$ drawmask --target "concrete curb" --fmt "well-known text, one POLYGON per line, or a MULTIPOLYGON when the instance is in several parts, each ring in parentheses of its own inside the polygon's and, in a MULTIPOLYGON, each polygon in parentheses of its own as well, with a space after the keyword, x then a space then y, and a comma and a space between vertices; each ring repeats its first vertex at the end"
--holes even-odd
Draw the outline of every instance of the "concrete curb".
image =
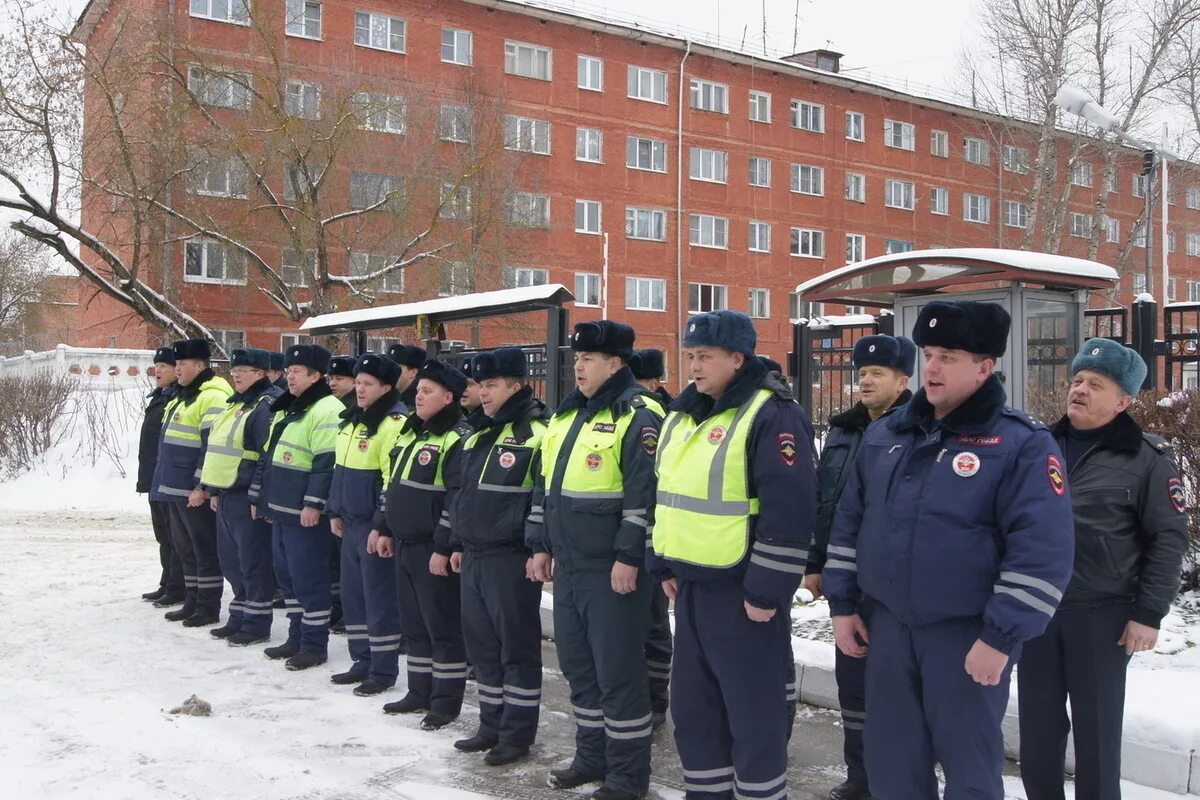
MULTIPOLYGON (((1122 778, 1137 784, 1178 794, 1200 795, 1200 752, 1189 752, 1173 750, 1156 745, 1127 739, 1122 742, 1122 778)), ((827 667, 798 660, 796 664, 797 679, 800 700, 807 704, 834 710, 839 708, 836 680, 833 671, 827 667)), ((1007 756, 1015 761, 1018 755, 1019 725, 1016 713, 1008 713, 1005 718, 1003 728, 1007 756)), ((548 595, 543 594, 540 612, 543 636, 553 639, 553 602, 548 595)), ((1074 748, 1069 743, 1067 757, 1068 772, 1074 768, 1074 748)))

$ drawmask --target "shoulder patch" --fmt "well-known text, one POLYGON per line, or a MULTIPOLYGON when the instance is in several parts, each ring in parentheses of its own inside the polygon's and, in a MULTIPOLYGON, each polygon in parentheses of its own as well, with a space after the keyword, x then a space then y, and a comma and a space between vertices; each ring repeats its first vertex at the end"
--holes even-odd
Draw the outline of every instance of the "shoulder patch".
POLYGON ((654 457, 656 454, 659 438, 659 430, 652 426, 643 426, 639 432, 639 442, 643 451, 647 456, 654 457))
POLYGON ((1065 473, 1060 459, 1054 453, 1047 456, 1047 474, 1051 488, 1057 496, 1065 495, 1066 487, 1065 473))
POLYGON ((1171 442, 1160 436, 1153 434, 1143 432, 1143 439, 1154 451, 1166 455, 1170 455, 1173 450, 1173 446, 1171 442))
POLYGON ((461 436, 469 436, 473 431, 472 427, 464 422, 460 422, 452 429, 461 436))
POLYGON ((791 467, 795 465, 796 461, 797 451, 795 435, 790 432, 778 433, 778 443, 780 458, 786 466, 791 467))
POLYGON ((1003 412, 1005 416, 1011 417, 1020 421, 1032 430, 1045 429, 1049 428, 1040 420, 1036 420, 1027 413, 1021 410, 1006 407, 1003 412))
POLYGON ((1184 489, 1181 481, 1177 478, 1171 477, 1167 482, 1167 489, 1170 502, 1177 512, 1182 513, 1186 511, 1187 505, 1184 489))

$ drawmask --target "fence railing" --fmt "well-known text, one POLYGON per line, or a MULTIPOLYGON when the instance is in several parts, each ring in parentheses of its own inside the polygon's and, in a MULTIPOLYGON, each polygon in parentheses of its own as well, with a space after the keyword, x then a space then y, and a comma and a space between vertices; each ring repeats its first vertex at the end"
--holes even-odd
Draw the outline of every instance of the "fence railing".
POLYGON ((94 348, 81 348, 60 344, 54 350, 38 352, 29 351, 21 355, 0 359, 0 377, 26 377, 40 374, 71 375, 88 382, 135 381, 145 381, 152 375, 154 350, 94 348))

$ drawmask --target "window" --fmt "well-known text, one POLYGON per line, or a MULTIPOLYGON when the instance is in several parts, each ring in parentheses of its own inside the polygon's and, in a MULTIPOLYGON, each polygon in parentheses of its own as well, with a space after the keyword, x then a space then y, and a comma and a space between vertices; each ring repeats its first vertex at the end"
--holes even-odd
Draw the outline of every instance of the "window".
POLYGON ((990 198, 984 195, 969 193, 964 193, 964 220, 972 222, 985 223, 990 222, 990 198))
POLYGON ((820 230, 801 228, 792 228, 790 253, 794 256, 824 258, 824 232, 820 230))
POLYGON ((586 128, 577 128, 577 147, 576 160, 597 163, 602 163, 602 147, 603 135, 601 130, 586 128))
POLYGON ((442 105, 439 109, 439 135, 442 140, 465 143, 471 141, 472 120, 469 108, 460 106, 442 105))
POLYGON ((598 307, 601 303, 601 275, 593 273, 575 273, 575 301, 578 306, 589 306, 598 307))
POLYGON ((288 81, 285 87, 285 112, 287 116, 311 120, 319 119, 320 114, 320 107, 321 91, 318 85, 304 82, 288 81))
POLYGON ((726 85, 692 78, 690 84, 690 101, 692 108, 705 111, 724 114, 728 114, 728 86, 726 85))
POLYGON ((386 133, 404 134, 406 130, 406 103, 403 97, 385 94, 360 92, 353 95, 352 104, 363 129, 386 133))
POLYGON ((819 196, 824 194, 824 173, 823 168, 810 165, 791 164, 791 191, 799 193, 819 196))
POLYGON ((1072 237, 1089 238, 1091 234, 1092 222, 1091 215, 1082 213, 1072 212, 1069 215, 1069 232, 1072 237))
POLYGON ((578 88, 589 91, 603 92, 603 60, 594 57, 579 55, 577 67, 578 72, 577 81, 578 88))
POLYGON ((504 284, 506 288, 514 288, 546 285, 549 280, 548 270, 540 268, 517 267, 505 269, 504 284))
POLYGON ((692 246, 725 249, 728 245, 728 218, 699 214, 691 214, 689 220, 690 231, 689 241, 692 246))
POLYGON ((203 68, 196 65, 188 65, 188 90, 201 105, 241 110, 249 110, 251 103, 250 76, 242 73, 218 71, 203 68))
POLYGON ((662 210, 633 207, 626 207, 626 236, 631 239, 636 239, 656 241, 666 241, 666 212, 662 210))
POLYGON ((306 251, 302 257, 299 251, 289 248, 283 250, 281 254, 280 275, 285 285, 295 288, 308 286, 308 277, 313 274, 313 267, 316 262, 316 256, 314 251, 306 251))
POLYGON ((894 120, 884 120, 884 140, 887 147, 914 151, 915 147, 915 125, 894 120))
POLYGON ((602 207, 600 201, 582 200, 576 200, 575 229, 577 233, 596 234, 601 234, 601 215, 602 207))
POLYGON ((1085 162, 1075 162, 1072 166, 1070 171, 1069 180, 1071 184, 1078 186, 1090 188, 1093 184, 1093 168, 1091 163, 1085 162))
POLYGON ((1009 227, 1024 229, 1029 228, 1030 212, 1030 206, 1022 202, 1009 200, 1004 202, 1004 224, 1009 227))
POLYGON ((405 289, 404 272, 402 268, 388 270, 395 263, 392 257, 384 255, 351 252, 349 258, 350 272, 352 276, 361 277, 379 273, 387 270, 378 281, 378 290, 382 292, 395 293, 403 293, 405 289))
POLYGON ((1132 277, 1132 287, 1135 295, 1139 295, 1147 291, 1147 283, 1145 273, 1135 273, 1132 277))
POLYGON ((406 23, 404 19, 368 12, 355 12, 355 45, 401 53, 406 51, 406 23))
MULTIPOLYGON (((284 352, 290 347, 301 344, 314 344, 313 337, 296 334, 281 334, 280 339, 280 350, 284 352)), ((380 352, 382 351, 368 347, 368 352, 380 352)))
POLYGON ((471 31, 443 28, 442 33, 442 41, 441 60, 446 63, 468 66, 472 65, 472 35, 471 31))
POLYGON ((245 347, 245 332, 240 330, 222 329, 209 329, 214 341, 226 354, 230 354, 232 350, 245 347))
POLYGON ((864 174, 848 172, 845 175, 845 198, 850 201, 862 203, 866 202, 866 179, 864 174))
POLYGON ((512 41, 505 41, 505 72, 508 74, 548 81, 551 80, 552 66, 552 52, 549 48, 512 41))
POLYGON ((631 65, 628 69, 628 94, 630 98, 663 104, 667 103, 666 84, 666 72, 631 65))
POLYGON ((1200 302, 1200 281, 1187 281, 1186 283, 1188 295, 1188 302, 1200 302))
POLYGON ((510 201, 509 212, 509 221, 516 225, 534 228, 548 228, 550 223, 550 197, 546 195, 518 192, 513 195, 510 201))
POLYGON ((390 210, 397 211, 402 206, 403 200, 404 179, 399 176, 386 174, 359 172, 354 171, 350 177, 350 200, 352 208, 361 210, 385 206, 390 210))
POLYGON ((977 164, 986 166, 989 162, 989 152, 988 143, 980 139, 969 137, 964 137, 964 159, 969 163, 977 164))
POLYGON ((190 16, 245 25, 249 24, 250 18, 248 0, 190 0, 190 16))
POLYGON ((749 225, 748 250, 752 252, 769 253, 771 249, 771 226, 769 222, 751 220, 749 225))
POLYGON ((666 172, 667 142, 629 136, 627 140, 627 166, 630 168, 658 172, 666 172))
POLYGON ((1026 174, 1029 170, 1029 151, 1025 148, 1012 145, 1004 145, 1002 149, 1002 165, 1004 170, 1020 174, 1026 174))
POLYGON ((1186 204, 1189 209, 1200 209, 1200 187, 1191 187, 1187 189, 1186 198, 1186 204))
POLYGON ((949 215, 949 189, 941 187, 930 187, 930 213, 938 215, 949 215))
POLYGON ((1118 190, 1118 178, 1115 169, 1111 171, 1106 171, 1105 176, 1105 192, 1110 193, 1116 193, 1118 190))
POLYGON ((245 258, 241 252, 228 247, 224 243, 208 239, 193 239, 185 243, 185 264, 184 277, 185 281, 234 284, 244 284, 246 280, 245 258))
POLYGON ((242 162, 235 156, 212 157, 200 151, 189 155, 189 170, 188 183, 190 193, 219 197, 244 198, 247 192, 247 176, 242 162))
POLYGON ((763 288, 750 288, 748 302, 748 314, 751 318, 766 319, 770 317, 770 293, 769 289, 763 288))
POLYGON ((749 185, 759 187, 771 187, 771 160, 767 158, 750 156, 749 161, 749 185))
POLYGON ((469 293, 472 289, 472 277, 470 265, 465 262, 444 262, 439 264, 438 296, 455 296, 469 293))
POLYGON ((885 206, 909 210, 915 209, 915 185, 911 182, 894 179, 887 179, 885 183, 885 206))
POLYGON ((454 182, 443 182, 440 195, 441 208, 438 215, 444 219, 467 220, 471 218, 471 191, 469 186, 460 185, 456 188, 454 182))
POLYGON ((322 34, 322 3, 311 0, 286 0, 286 35, 315 39, 320 39, 322 34))
POLYGON ((866 259, 866 236, 861 234, 852 234, 846 234, 846 246, 845 250, 846 262, 848 264, 856 263, 866 259))
POLYGON ((885 239, 885 254, 890 254, 914 251, 914 242, 903 240, 885 239))
POLYGON ((1169 231, 1167 238, 1167 242, 1166 246, 1168 252, 1176 252, 1176 231, 1169 231))
POLYGON ((547 121, 512 115, 505 115, 505 127, 506 149, 545 155, 550 155, 550 123, 547 121))
POLYGON ((845 138, 849 140, 858 141, 865 141, 865 117, 861 112, 845 111, 845 138))
POLYGON ((289 202, 295 202, 302 198, 307 198, 312 190, 314 182, 309 175, 308 166, 304 164, 290 164, 285 167, 283 187, 284 199, 289 202))
POLYGON ((689 311, 693 313, 700 313, 727 309, 727 287, 723 285, 718 285, 702 283, 689 283, 689 311))
POLYGON ((665 299, 666 289, 665 281, 661 279, 629 277, 626 280, 626 308, 630 310, 640 310, 665 311, 666 307, 665 299))
POLYGON ((801 100, 792 100, 791 105, 791 125, 795 128, 820 133, 824 133, 824 106, 801 100))
POLYGON ((749 117, 751 121, 765 123, 769 124, 771 120, 771 94, 757 91, 750 91, 749 96, 749 117))
POLYGON ((690 153, 690 177, 697 180, 721 183, 727 183, 727 154, 723 151, 692 147, 690 153))
POLYGON ((1135 223, 1132 234, 1132 243, 1134 247, 1146 248, 1146 231, 1145 220, 1141 219, 1135 223))
POLYGON ((949 137, 947 132, 942 130, 932 130, 930 150, 932 156, 944 158, 948 158, 949 154, 949 137))
MULTIPOLYGON (((1186 251, 1188 256, 1200 256, 1200 233, 1188 233, 1186 241, 1186 251)), ((1188 300, 1192 300, 1190 296, 1188 300)), ((1189 295, 1191 294, 1189 290, 1189 295)))
POLYGON ((1132 192, 1135 197, 1144 198, 1148 176, 1138 174, 1132 175, 1132 192))
POLYGON ((1109 243, 1119 243, 1120 239, 1120 220, 1112 218, 1105 218, 1106 240, 1109 243))

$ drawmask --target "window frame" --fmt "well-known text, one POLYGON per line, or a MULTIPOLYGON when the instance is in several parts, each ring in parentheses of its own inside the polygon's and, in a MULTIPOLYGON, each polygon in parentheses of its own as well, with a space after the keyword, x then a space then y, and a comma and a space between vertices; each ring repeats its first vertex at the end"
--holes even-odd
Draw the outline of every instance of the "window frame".
POLYGON ((949 135, 948 131, 937 129, 931 129, 930 134, 930 156, 938 158, 949 158, 949 135))
POLYGON ((689 215, 689 246, 697 248, 729 250, 729 218, 716 215, 693 213, 689 215), (709 226, 709 243, 704 243, 706 222, 709 226), (720 227, 721 237, 716 236, 720 227), (722 239, 721 243, 717 243, 718 239, 722 239))
POLYGON ((517 40, 506 39, 504 47, 504 71, 506 75, 550 82, 553 78, 553 48, 517 40), (536 73, 541 65, 540 56, 544 55, 545 76, 537 74, 529 74, 520 71, 522 53, 529 50, 531 72, 536 73))
POLYGON ((978 224, 990 224, 990 196, 977 193, 963 192, 963 221, 978 224), (981 219, 973 216, 973 208, 981 213, 981 219))
POLYGON ((705 313, 728 309, 728 285, 699 282, 688 282, 688 305, 689 313, 705 313), (709 308, 703 308, 705 289, 709 296, 709 308))
POLYGON ((507 114, 504 119, 505 135, 505 150, 547 156, 552 155, 552 126, 551 121, 513 114, 507 114), (544 126, 544 136, 545 150, 538 149, 540 135, 539 130, 540 126, 544 126), (526 142, 529 146, 525 147, 526 142))
POLYGON ((753 319, 770 319, 771 301, 771 292, 769 288, 761 287, 749 287, 748 292, 747 315, 753 319), (761 306, 761 313, 757 313, 756 305, 761 306), (756 304, 756 292, 759 300, 756 304))
POLYGON ((748 112, 749 120, 753 122, 764 124, 771 124, 772 110, 772 97, 771 93, 755 90, 749 90, 748 99, 749 107, 748 112), (765 100, 765 119, 754 115, 757 108, 761 111, 762 100, 765 100))
POLYGON ((504 268, 504 287, 509 288, 520 288, 549 285, 550 280, 549 270, 545 268, 522 266, 504 268))
POLYGON ((789 244, 789 254, 793 257, 815 259, 824 259, 826 251, 825 242, 825 231, 821 229, 816 229, 796 226, 792 226, 789 244), (812 252, 803 252, 806 235, 808 242, 808 249, 812 252))
POLYGON ((694 77, 689 79, 689 104, 692 109, 705 112, 725 115, 729 114, 729 85, 694 77), (705 102, 707 94, 714 107, 709 107, 705 102))
POLYGON ((728 184, 728 152, 711 148, 699 147, 691 147, 689 153, 689 177, 693 180, 711 183, 728 184), (706 175, 706 171, 711 175, 706 175))
POLYGON ((650 311, 662 313, 667 312, 666 283, 665 279, 660 278, 637 276, 626 276, 626 286, 625 309, 635 311, 650 311), (639 302, 642 289, 645 289, 649 303, 645 305, 632 305, 631 303, 639 302), (661 298, 661 307, 656 307, 654 303, 656 292, 661 298))
POLYGON ((1021 230, 1029 230, 1029 225, 1030 217, 1032 210, 1029 204, 1018 200, 1003 200, 1003 222, 1005 227, 1009 227, 1021 230), (1015 215, 1016 221, 1014 223, 1014 209, 1017 213, 1015 215))
POLYGON ((592 128, 577 126, 576 131, 576 161, 587 163, 603 164, 603 130, 598 128, 592 128), (596 154, 595 158, 589 158, 591 149, 593 134, 596 154))
POLYGON ((626 206, 625 212, 626 228, 626 239, 638 241, 665 242, 667 238, 667 214, 665 210, 651 207, 637 206, 626 206), (650 233, 653 234, 657 222, 661 224, 662 235, 658 237, 651 235, 647 236, 637 235, 639 227, 639 222, 645 223, 650 233))
POLYGON ((355 10, 354 15, 355 22, 354 31, 354 45, 358 47, 399 54, 407 54, 408 31, 406 19, 379 12, 360 10, 355 10), (382 46, 371 43, 375 32, 374 25, 376 18, 384 20, 388 23, 387 37, 389 41, 389 46, 382 46), (396 49, 390 46, 391 41, 396 35, 393 29, 394 23, 399 23, 401 28, 400 38, 401 43, 400 49, 396 49), (359 42, 360 20, 364 15, 367 19, 367 42, 359 42))
POLYGON ((358 91, 352 97, 352 103, 357 104, 361 110, 360 129, 393 135, 407 135, 407 99, 402 96, 376 92, 358 91), (378 125, 380 112, 384 115, 383 126, 378 125), (393 126, 397 113, 399 117, 399 127, 393 126))
POLYGON ((748 156, 748 185, 757 188, 770 188, 772 184, 772 159, 760 156, 748 156), (756 165, 761 166, 765 165, 765 181, 756 182, 756 178, 762 178, 764 170, 755 170, 756 165))
POLYGON ((884 203, 885 207, 909 211, 915 211, 916 205, 916 187, 914 182, 895 178, 886 178, 885 182, 884 203), (897 204, 893 203, 893 190, 896 188, 907 189, 907 198, 909 201, 909 205, 897 204))
POLYGON ((324 14, 323 3, 318 0, 285 0, 285 35, 315 41, 323 41, 323 32, 324 14), (312 20, 309 15, 310 7, 314 7, 318 10, 315 22, 317 30, 315 35, 308 32, 308 27, 312 20), (293 12, 290 7, 298 5, 303 9, 299 12, 293 12), (300 20, 297 30, 296 19, 300 20))
POLYGON ((583 307, 603 307, 603 292, 602 277, 601 273, 579 272, 574 272, 574 293, 576 306, 583 307), (586 298, 588 294, 588 289, 594 278, 595 302, 588 302, 586 298), (582 277, 584 285, 581 292, 580 283, 582 277))
POLYGON ((915 153, 916 128, 915 124, 888 118, 884 119, 884 141, 885 147, 907 151, 915 153), (895 143, 897 138, 893 135, 899 131, 899 144, 895 143))
POLYGON ((473 122, 469 107, 449 104, 440 104, 438 112, 438 136, 440 141, 450 142, 462 144, 470 143, 473 137, 473 122), (448 135, 446 123, 448 112, 453 123, 453 136, 448 135), (462 133, 460 123, 464 123, 467 129, 465 134, 466 138, 458 138, 462 133))
POLYGON ((801 99, 791 99, 789 121, 793 129, 822 134, 825 134, 825 105, 801 99), (816 128, 804 125, 807 110, 808 125, 812 124, 814 110, 819 120, 819 124, 816 128))
POLYGON ((604 80, 604 60, 597 57, 583 54, 577 54, 577 88, 584 91, 602 93, 604 80), (596 81, 598 85, 590 86, 593 66, 597 67, 596 81))
POLYGON ((626 150, 626 168, 642 171, 663 174, 667 173, 668 145, 667 141, 628 135, 626 150), (650 144, 649 153, 650 166, 641 166, 635 163, 630 163, 630 152, 635 156, 635 161, 639 161, 641 153, 640 144, 644 142, 650 144), (654 167, 656 161, 655 154, 661 145, 662 155, 662 168, 658 169, 654 167))
POLYGON ((989 143, 985 140, 975 137, 969 137, 965 136, 963 140, 963 158, 966 163, 982 166, 990 166, 990 150, 989 143))
POLYGON ((285 82, 284 98, 285 96, 284 111, 285 115, 292 118, 316 121, 321 119, 322 89, 320 84, 308 81, 290 79, 285 82), (310 101, 316 104, 314 108, 309 108, 310 101), (309 95, 310 89, 312 96, 311 101, 309 95))
POLYGON ((866 252, 867 238, 865 234, 853 233, 845 233, 845 242, 846 246, 845 251, 846 264, 851 264, 860 262, 866 260, 866 252), (854 252, 858 252, 858 257, 854 258, 854 252))
POLYGON ((866 203, 866 175, 863 173, 846 171, 844 174, 844 199, 849 202, 866 203), (857 186, 858 191, 852 193, 851 188, 857 186))
POLYGON ((231 15, 224 17, 214 16, 211 12, 214 0, 189 0, 189 16, 194 18, 201 19, 246 27, 252 24, 250 0, 228 0, 227 5, 231 15), (238 3, 245 13, 244 18, 236 18, 233 14, 233 6, 238 3), (208 11, 203 14, 196 11, 196 2, 203 2, 208 11))
POLYGON ((845 138, 850 141, 865 142, 865 113, 846 109, 845 114, 845 138), (858 136, 851 135, 856 126, 858 136), (851 119, 857 119, 856 125, 852 125, 851 119))
MULTIPOLYGON (((357 276, 369 274, 393 262, 392 258, 383 254, 352 251, 348 257, 348 270, 351 276, 357 276), (373 265, 372 260, 384 262, 382 266, 373 265), (365 271, 359 272, 360 267, 365 271)), ((375 288, 377 292, 392 294, 402 294, 406 293, 405 269, 401 268, 379 278, 375 281, 375 288), (395 287, 397 279, 399 286, 395 287)))
POLYGON ((950 196, 950 192, 948 187, 942 187, 930 186, 930 198, 929 202, 931 215, 949 216, 950 196), (935 197, 940 198, 940 203, 935 201, 935 197))
POLYGON ((792 193, 810 196, 825 196, 824 168, 810 164, 792 163, 790 171, 790 184, 792 193), (806 169, 809 177, 809 190, 804 189, 806 169), (814 189, 812 185, 814 175, 819 186, 814 189))
POLYGON ((473 66, 473 32, 469 30, 443 27, 440 57, 441 63, 451 64, 468 67, 473 66), (466 61, 461 61, 456 58, 446 59, 446 50, 448 46, 452 48, 454 56, 458 56, 459 33, 466 36, 466 61), (448 44, 446 38, 448 33, 452 35, 452 42, 448 44))
POLYGON ((551 220, 551 199, 550 195, 528 192, 514 192, 509 199, 508 219, 511 224, 528 229, 549 229, 551 220))
POLYGON ((250 112, 253 103, 252 78, 249 74, 233 71, 216 71, 199 64, 188 64, 187 81, 187 90, 201 105, 213 108, 219 108, 241 112, 250 112), (214 81, 219 81, 223 92, 231 99, 229 104, 215 102, 211 94, 214 81), (239 93, 244 93, 244 103, 237 103, 239 93), (245 86, 232 76, 237 75, 246 81, 245 86))
POLYGON ((662 105, 668 104, 669 96, 667 88, 667 73, 662 70, 630 64, 627 70, 627 98, 662 105), (651 79, 650 96, 643 96, 639 94, 635 94, 635 90, 640 92, 643 77, 651 79), (654 96, 659 83, 661 83, 662 100, 654 96))
POLYGON ((748 228, 747 251, 753 253, 770 253, 772 245, 772 224, 768 221, 752 219, 748 221, 748 228), (760 233, 765 230, 765 248, 761 247, 763 237, 760 233))
POLYGON ((206 237, 195 237, 184 242, 183 259, 183 280, 188 283, 200 283, 218 285, 242 286, 247 284, 245 255, 218 240, 206 237), (215 278, 208 275, 209 248, 221 248, 223 261, 223 270, 226 275, 230 274, 230 266, 240 255, 241 259, 241 278, 231 278, 227 277, 215 278), (188 272, 188 255, 193 246, 199 246, 201 250, 201 275, 193 275, 188 272))
POLYGON ((1001 150, 1001 165, 1003 170, 1015 174, 1028 174, 1030 170, 1029 149, 1012 144, 1004 144, 1001 150))
POLYGON ((575 207, 575 232, 579 234, 602 236, 603 228, 603 205, 602 201, 576 198, 575 207), (583 215, 583 227, 580 227, 580 215, 582 209, 583 215), (589 225, 594 222, 594 231, 589 225), (594 220, 592 218, 594 210, 594 220))

